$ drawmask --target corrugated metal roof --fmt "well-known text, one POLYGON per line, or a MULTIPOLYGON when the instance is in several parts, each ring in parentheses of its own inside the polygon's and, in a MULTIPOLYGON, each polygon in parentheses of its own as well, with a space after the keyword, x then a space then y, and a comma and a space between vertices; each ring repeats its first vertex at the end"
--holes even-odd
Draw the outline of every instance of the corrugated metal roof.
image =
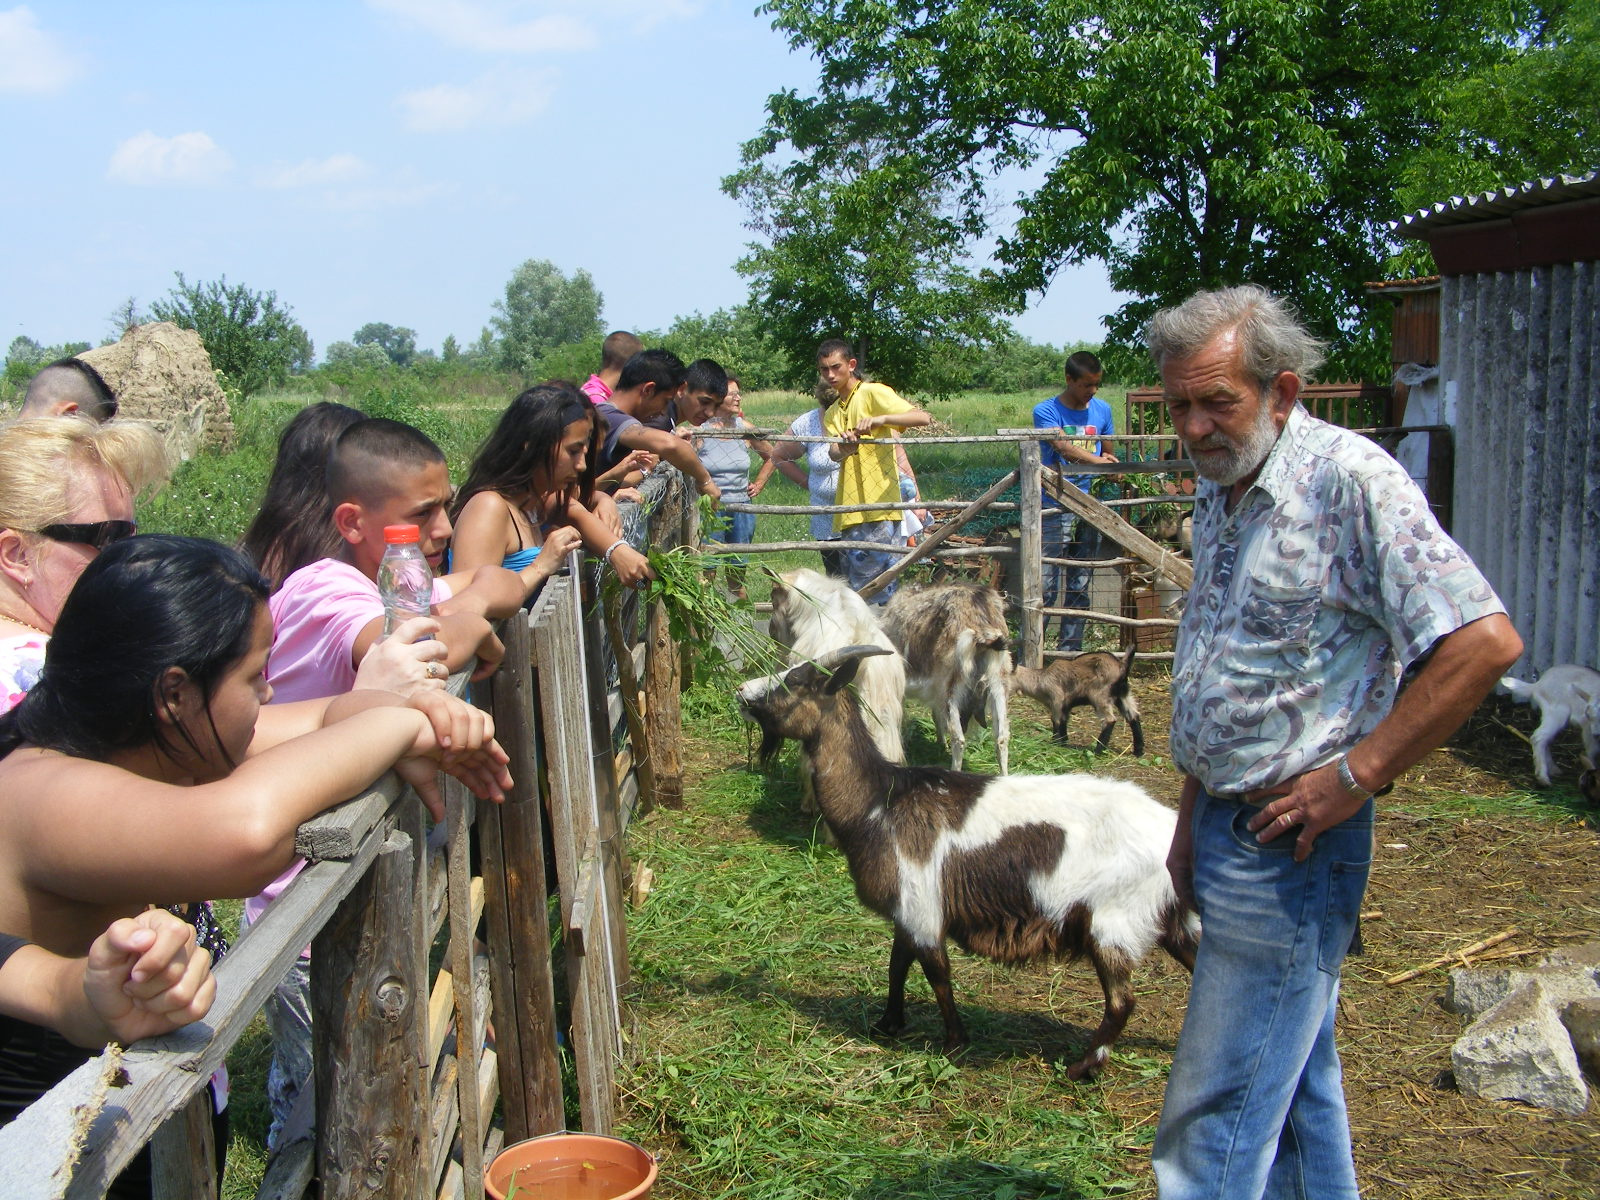
POLYGON ((1469 197, 1456 197, 1404 217, 1393 225, 1394 231, 1402 236, 1421 236, 1424 230, 1500 217, 1507 217, 1519 211, 1571 200, 1600 195, 1600 168, 1581 175, 1564 175, 1497 189, 1469 197))
POLYGON ((1372 281, 1363 283, 1363 287, 1372 293, 1406 293, 1436 290, 1440 287, 1441 275, 1432 275, 1399 280, 1372 281))

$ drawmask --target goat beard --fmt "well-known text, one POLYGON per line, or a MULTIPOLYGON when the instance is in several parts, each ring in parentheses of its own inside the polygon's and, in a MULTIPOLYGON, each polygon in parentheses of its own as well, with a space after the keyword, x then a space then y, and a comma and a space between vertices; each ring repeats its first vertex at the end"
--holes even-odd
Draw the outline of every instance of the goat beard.
POLYGON ((765 714, 754 714, 753 719, 761 731, 762 736, 757 752, 758 761, 764 766, 770 766, 783 745, 785 737, 765 714))

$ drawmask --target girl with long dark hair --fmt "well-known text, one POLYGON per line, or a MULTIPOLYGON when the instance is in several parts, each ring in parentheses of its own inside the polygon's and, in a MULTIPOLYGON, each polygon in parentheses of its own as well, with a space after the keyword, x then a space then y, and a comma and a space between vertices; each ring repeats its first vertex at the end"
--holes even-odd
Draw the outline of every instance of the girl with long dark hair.
POLYGON ((559 569, 567 553, 581 543, 609 562, 628 587, 651 574, 646 562, 596 510, 611 501, 594 488, 604 427, 594 406, 571 383, 549 382, 527 389, 512 401, 474 459, 467 478, 457 492, 452 512, 455 527, 450 570, 462 573, 490 563, 543 578, 559 569))
MULTIPOLYGON (((272 694, 264 673, 272 636, 267 581, 235 550, 201 539, 153 536, 125 539, 106 548, 83 572, 54 625, 41 676, 18 706, 0 719, 0 928, 60 955, 83 955, 108 924, 153 906, 183 903, 198 897, 244 897, 258 891, 292 861, 296 829, 308 818, 354 794, 392 767, 411 783, 436 817, 443 814, 435 777, 440 759, 478 795, 499 800, 509 779, 487 715, 441 692, 422 692, 405 701, 384 692, 357 692, 325 700, 263 707, 272 694)), ((48 1031, 29 1026, 29 1037, 13 1037, 0 1053, 0 1120, 7 1120, 83 1059, 48 1054, 48 1031)))

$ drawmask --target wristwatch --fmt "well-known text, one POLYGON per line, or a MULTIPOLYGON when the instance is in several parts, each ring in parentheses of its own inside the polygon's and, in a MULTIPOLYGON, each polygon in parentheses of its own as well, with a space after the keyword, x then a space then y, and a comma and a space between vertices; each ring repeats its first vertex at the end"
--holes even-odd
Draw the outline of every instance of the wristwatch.
POLYGON ((1340 784, 1351 797, 1366 800, 1372 798, 1376 793, 1361 786, 1354 776, 1349 763, 1349 756, 1347 752, 1339 758, 1337 764, 1337 776, 1340 784))

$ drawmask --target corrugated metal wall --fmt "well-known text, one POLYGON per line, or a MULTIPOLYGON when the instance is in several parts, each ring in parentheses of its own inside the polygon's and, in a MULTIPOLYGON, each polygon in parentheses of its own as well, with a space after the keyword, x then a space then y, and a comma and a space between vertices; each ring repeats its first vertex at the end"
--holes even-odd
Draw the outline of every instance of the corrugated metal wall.
POLYGON ((1599 263, 1583 262, 1492 274, 1448 276, 1443 280, 1441 312, 1441 366, 1445 388, 1457 396, 1454 534, 1498 590, 1527 649, 1512 673, 1527 677, 1562 662, 1600 667, 1600 329, 1599 263))

